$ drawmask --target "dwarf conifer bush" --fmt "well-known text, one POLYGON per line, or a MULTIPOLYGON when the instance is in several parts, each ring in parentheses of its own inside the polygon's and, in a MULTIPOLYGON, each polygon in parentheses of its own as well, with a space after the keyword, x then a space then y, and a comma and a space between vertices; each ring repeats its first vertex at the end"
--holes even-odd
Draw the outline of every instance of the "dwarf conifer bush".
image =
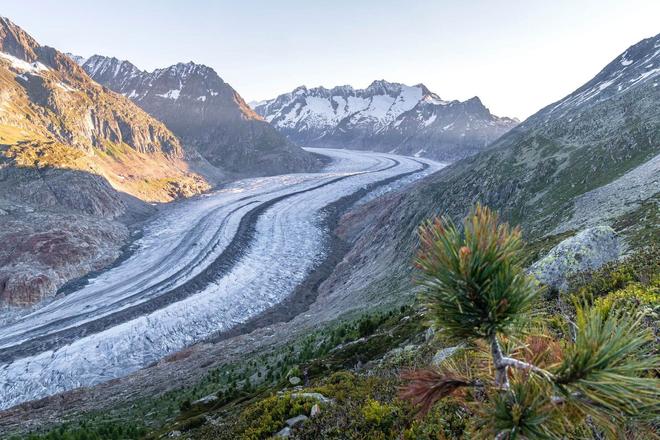
POLYGON ((654 428, 660 413, 660 383, 657 370, 660 364, 652 331, 643 325, 642 314, 627 307, 619 309, 611 302, 599 302, 588 305, 576 303, 566 325, 573 330, 562 339, 546 329, 540 308, 540 287, 524 270, 524 249, 520 230, 499 222, 497 214, 486 207, 477 204, 460 229, 447 219, 428 221, 419 228, 420 247, 416 261, 424 310, 430 324, 447 337, 461 343, 465 348, 434 369, 417 370, 406 374, 407 384, 400 396, 419 406, 421 412, 428 412, 438 400, 451 396, 476 415, 470 438, 521 439, 620 438, 632 424, 654 428))

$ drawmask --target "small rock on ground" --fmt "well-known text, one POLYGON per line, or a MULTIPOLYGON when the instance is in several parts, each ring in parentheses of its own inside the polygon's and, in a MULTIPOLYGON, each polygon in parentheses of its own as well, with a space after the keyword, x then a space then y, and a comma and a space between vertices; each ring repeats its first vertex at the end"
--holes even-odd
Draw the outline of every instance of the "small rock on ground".
POLYGON ((285 427, 277 433, 276 432, 275 437, 286 438, 288 438, 289 437, 291 433, 291 429, 287 426, 288 427, 285 427))
POLYGON ((298 424, 303 422, 308 419, 308 417, 304 415, 299 415, 297 416, 296 416, 286 420, 286 423, 289 427, 293 427, 298 424))

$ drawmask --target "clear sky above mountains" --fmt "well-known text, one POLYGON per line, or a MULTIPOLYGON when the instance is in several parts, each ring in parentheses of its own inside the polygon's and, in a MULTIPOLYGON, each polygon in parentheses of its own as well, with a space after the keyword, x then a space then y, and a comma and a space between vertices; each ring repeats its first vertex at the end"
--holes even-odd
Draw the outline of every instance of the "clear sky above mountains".
POLYGON ((189 60, 211 66, 248 100, 271 98, 302 84, 309 86, 349 84, 363 88, 376 78, 413 84, 422 82, 445 99, 466 99, 477 94, 495 114, 524 118, 545 105, 566 95, 591 78, 607 63, 630 45, 660 32, 660 2, 651 0, 514 1, 506 2, 481 1, 399 0, 306 0, 252 1, 175 0, 91 2, 80 0, 4 0, 0 11, 44 44, 85 56, 97 53, 130 60, 139 67, 147 70, 189 60))

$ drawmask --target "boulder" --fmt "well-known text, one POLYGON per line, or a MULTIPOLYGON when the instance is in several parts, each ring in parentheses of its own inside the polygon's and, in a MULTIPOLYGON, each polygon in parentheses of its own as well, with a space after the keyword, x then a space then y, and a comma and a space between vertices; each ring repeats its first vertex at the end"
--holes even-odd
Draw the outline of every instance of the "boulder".
POLYGON ((310 412, 310 417, 316 417, 321 411, 319 404, 314 404, 311 409, 310 412))
POLYGON ((290 427, 293 427, 300 423, 301 423, 308 419, 309 418, 305 415, 300 415, 296 416, 286 420, 286 424, 290 427))
POLYGON ((287 426, 288 427, 285 427, 281 430, 275 434, 275 437, 283 438, 287 438, 289 437, 291 433, 291 429, 287 426))
POLYGON ((598 226, 581 231, 576 235, 563 241, 556 246, 543 258, 532 265, 530 271, 541 283, 561 291, 565 291, 569 288, 568 281, 571 275, 581 272, 597 269, 607 263, 617 260, 620 255, 620 247, 618 237, 615 231, 610 226, 598 226))

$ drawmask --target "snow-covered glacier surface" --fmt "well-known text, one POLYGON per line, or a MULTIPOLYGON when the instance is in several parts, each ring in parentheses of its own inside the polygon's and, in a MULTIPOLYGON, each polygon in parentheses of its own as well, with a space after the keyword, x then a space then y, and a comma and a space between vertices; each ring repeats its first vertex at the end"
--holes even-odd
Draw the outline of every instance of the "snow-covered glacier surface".
POLYGON ((279 302, 293 291, 326 255, 328 234, 323 225, 324 207, 371 184, 402 176, 402 178, 377 188, 363 200, 400 187, 439 169, 442 165, 428 160, 403 157, 390 154, 323 149, 313 151, 333 157, 333 162, 321 173, 297 174, 243 180, 210 194, 169 206, 147 225, 131 256, 117 266, 99 275, 82 288, 0 328, 0 353, 12 351, 11 359, 0 365, 0 408, 82 386, 92 385, 128 374, 164 356, 245 321, 279 302), (162 306, 152 305, 199 275, 221 256, 235 237, 242 221, 252 211, 265 203, 264 210, 255 217, 254 233, 225 273, 206 277, 197 290, 174 301, 164 301, 162 306), (144 306, 144 314, 121 314, 129 309, 138 310, 144 306), (112 325, 94 326, 102 319, 112 318, 112 325), (60 341, 63 334, 67 334, 66 344, 60 341))

